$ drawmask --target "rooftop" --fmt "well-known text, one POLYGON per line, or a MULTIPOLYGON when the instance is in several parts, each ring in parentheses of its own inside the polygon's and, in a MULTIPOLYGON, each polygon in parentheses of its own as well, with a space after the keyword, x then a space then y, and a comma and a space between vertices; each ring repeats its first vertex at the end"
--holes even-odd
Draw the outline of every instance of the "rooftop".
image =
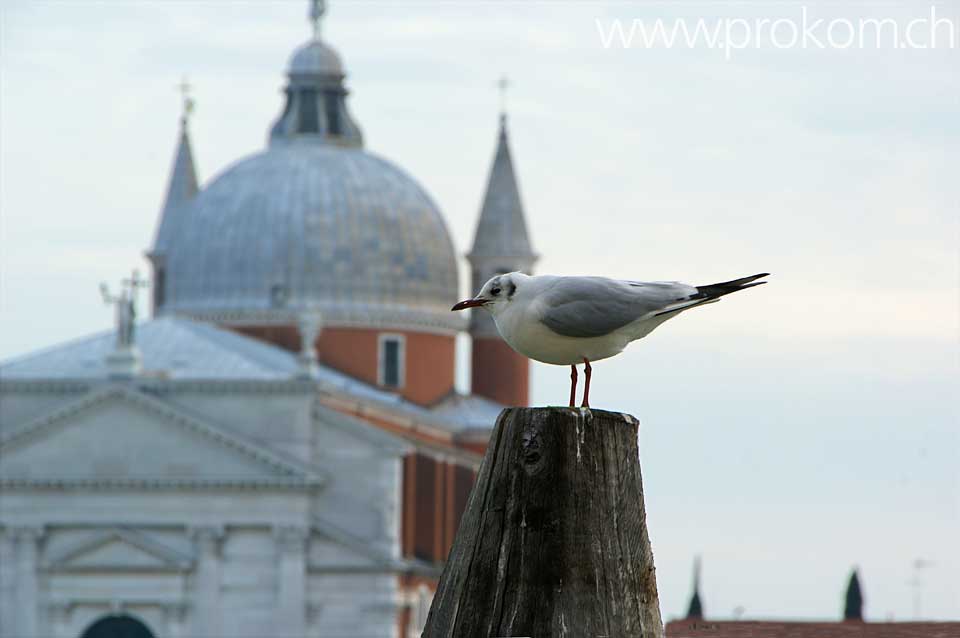
MULTIPOLYGON (((134 341, 141 354, 144 369, 134 380, 211 381, 255 381, 278 382, 302 379, 302 367, 297 356, 280 348, 207 323, 167 316, 136 324, 134 341)), ((319 391, 331 393, 418 421, 441 430, 458 432, 491 428, 503 406, 481 397, 454 394, 432 407, 422 407, 406 400, 397 394, 373 386, 330 368, 319 365, 312 379, 319 391)), ((116 331, 108 330, 0 362, 0 381, 109 381, 110 373, 106 357, 116 349, 116 331)))
POLYGON ((960 638, 960 622, 822 622, 780 621, 718 621, 685 619, 672 621, 666 624, 666 638, 960 638))

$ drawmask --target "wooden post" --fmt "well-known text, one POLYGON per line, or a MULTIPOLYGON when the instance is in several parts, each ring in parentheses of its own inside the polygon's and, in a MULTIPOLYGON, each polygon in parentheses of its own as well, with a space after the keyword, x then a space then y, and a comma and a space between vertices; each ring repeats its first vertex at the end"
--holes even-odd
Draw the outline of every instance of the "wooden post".
POLYGON ((652 552, 647 531, 637 444, 637 420, 628 415, 597 410, 561 408, 509 408, 500 414, 433 601, 422 638, 569 637, 576 638, 663 638, 652 552))

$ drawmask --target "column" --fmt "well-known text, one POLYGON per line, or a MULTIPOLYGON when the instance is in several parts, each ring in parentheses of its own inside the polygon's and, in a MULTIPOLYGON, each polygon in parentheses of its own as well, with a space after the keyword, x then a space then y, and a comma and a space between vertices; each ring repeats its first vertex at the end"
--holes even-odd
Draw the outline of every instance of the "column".
POLYGON ((0 528, 0 636, 16 636, 15 614, 16 604, 15 572, 16 568, 15 547, 12 528, 0 528))
POLYGON ((53 636, 57 638, 70 636, 70 616, 72 608, 71 604, 67 602, 53 602, 48 605, 47 609, 53 636))
POLYGON ((457 523, 455 519, 455 472, 456 466, 454 460, 448 459, 444 467, 444 474, 443 478, 445 486, 444 517, 444 554, 443 559, 445 561, 452 545, 456 531, 457 523))
POLYGON ((442 457, 434 457, 433 461, 435 469, 434 474, 434 499, 433 506, 434 512, 433 521, 434 525, 433 534, 433 544, 432 559, 434 562, 446 560, 447 556, 444 550, 444 495, 445 459, 442 457))
POLYGON ((415 552, 416 518, 416 471, 417 465, 415 453, 409 453, 403 459, 403 496, 401 504, 402 512, 402 539, 401 556, 413 556, 415 552))
POLYGON ((224 533, 222 527, 206 526, 191 529, 197 556, 194 580, 195 602, 192 608, 193 618, 193 635, 199 638, 219 638, 221 634, 221 620, 222 614, 220 601, 221 583, 221 557, 220 548, 224 533))
POLYGON ((278 635, 302 637, 306 632, 306 592, 307 586, 306 571, 306 542, 309 535, 309 528, 298 526, 284 526, 273 529, 278 561, 277 597, 275 630, 278 635))
POLYGON ((384 524, 382 532, 387 541, 387 548, 390 556, 397 558, 401 556, 404 539, 403 528, 405 524, 404 503, 404 495, 406 487, 404 483, 406 458, 394 458, 384 462, 385 482, 384 488, 383 519, 384 524))
POLYGON ((181 602, 171 602, 163 604, 163 618, 165 634, 167 638, 179 638, 184 635, 183 624, 186 614, 187 606, 181 602))
POLYGON ((16 555, 15 582, 16 636, 24 638, 31 638, 38 635, 38 616, 37 612, 38 598, 38 545, 43 533, 42 527, 13 527, 14 542, 16 555))

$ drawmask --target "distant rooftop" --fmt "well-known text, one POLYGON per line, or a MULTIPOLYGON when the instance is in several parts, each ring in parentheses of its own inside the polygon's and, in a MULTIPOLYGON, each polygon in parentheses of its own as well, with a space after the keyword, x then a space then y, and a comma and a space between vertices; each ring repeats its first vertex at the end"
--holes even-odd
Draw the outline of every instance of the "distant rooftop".
POLYGON ((667 623, 665 630, 666 638, 878 638, 960 638, 960 622, 858 622, 749 621, 678 620, 667 623))

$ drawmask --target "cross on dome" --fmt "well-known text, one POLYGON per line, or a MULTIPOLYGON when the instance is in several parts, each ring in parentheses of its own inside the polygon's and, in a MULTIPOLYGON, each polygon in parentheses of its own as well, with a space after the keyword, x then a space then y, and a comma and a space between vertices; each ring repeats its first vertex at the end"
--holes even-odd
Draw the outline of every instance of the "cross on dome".
POLYGON ((506 75, 501 75, 496 84, 499 92, 500 102, 500 111, 502 116, 506 114, 506 105, 507 91, 512 84, 506 75))
POLYGON ((182 98, 182 109, 181 122, 185 125, 195 106, 195 102, 190 94, 192 87, 185 75, 176 87, 180 93, 182 98))
POLYGON ((309 16, 313 30, 313 36, 314 40, 320 40, 321 24, 323 16, 326 10, 326 4, 325 0, 310 0, 310 5, 309 16))

